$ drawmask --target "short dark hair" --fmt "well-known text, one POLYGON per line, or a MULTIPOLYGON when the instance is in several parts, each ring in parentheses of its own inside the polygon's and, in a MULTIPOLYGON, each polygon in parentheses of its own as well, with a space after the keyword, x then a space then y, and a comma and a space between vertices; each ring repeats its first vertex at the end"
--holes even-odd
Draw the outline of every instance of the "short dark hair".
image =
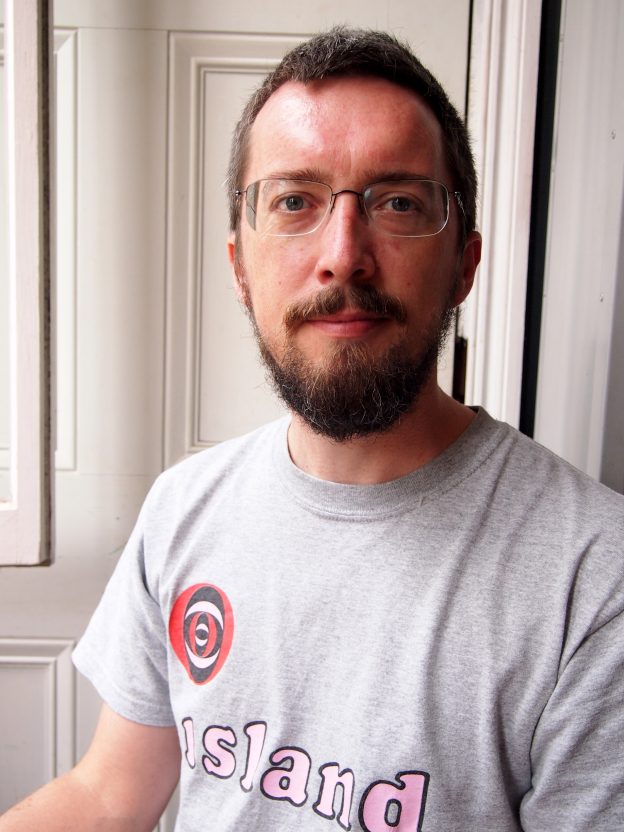
POLYGON ((446 160, 454 179, 453 188, 460 191, 464 213, 464 235, 475 228, 476 220, 477 179, 469 137, 465 124, 438 81, 415 56, 407 45, 389 33, 339 26, 317 35, 289 51, 274 71, 269 74, 248 101, 234 132, 227 181, 231 229, 236 230, 241 217, 235 191, 245 187, 242 179, 247 161, 251 128, 259 112, 272 94, 289 80, 305 83, 332 77, 347 76, 372 76, 382 78, 414 92, 424 100, 437 118, 442 130, 446 160))

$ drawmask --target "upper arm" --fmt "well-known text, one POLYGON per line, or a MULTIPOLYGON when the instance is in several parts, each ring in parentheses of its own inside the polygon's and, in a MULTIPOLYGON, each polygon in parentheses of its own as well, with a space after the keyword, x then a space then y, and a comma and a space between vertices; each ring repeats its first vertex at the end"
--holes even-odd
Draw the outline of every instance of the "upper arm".
POLYGON ((75 775, 97 800, 110 817, 132 819, 132 830, 152 830, 174 791, 179 776, 180 762, 180 751, 176 727, 156 727, 139 724, 125 719, 104 704, 93 741, 88 751, 75 770, 75 775))
POLYGON ((34 829, 44 829, 50 832, 82 832, 86 829, 104 832, 152 832, 175 787, 179 773, 180 753, 176 729, 145 726, 126 720, 104 705, 92 745, 85 756, 74 769, 35 792, 0 818, 0 829, 4 832, 30 832, 34 829))
POLYGON ((622 717, 622 703, 624 699, 624 666, 621 646, 624 639, 624 613, 615 615, 582 642, 561 673, 557 685, 544 709, 534 734, 531 759, 532 769, 532 787, 525 797, 521 809, 522 828, 526 830, 561 829, 572 832, 590 829, 594 832, 611 832, 624 827, 624 770, 621 763, 621 750, 624 745, 624 721, 622 717))

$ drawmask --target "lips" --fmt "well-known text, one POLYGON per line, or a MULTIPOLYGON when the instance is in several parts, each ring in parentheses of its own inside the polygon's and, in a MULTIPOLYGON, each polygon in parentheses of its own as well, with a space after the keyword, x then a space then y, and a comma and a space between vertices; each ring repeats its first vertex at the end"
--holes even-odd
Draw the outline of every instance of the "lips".
POLYGON ((312 316, 304 322, 330 335, 337 337, 360 337, 367 334, 388 320, 389 318, 357 310, 345 310, 332 315, 312 316))
POLYGON ((343 310, 338 313, 320 316, 310 316, 307 320, 313 322, 348 323, 365 320, 368 321, 378 321, 384 319, 384 316, 379 315, 363 310, 343 310))

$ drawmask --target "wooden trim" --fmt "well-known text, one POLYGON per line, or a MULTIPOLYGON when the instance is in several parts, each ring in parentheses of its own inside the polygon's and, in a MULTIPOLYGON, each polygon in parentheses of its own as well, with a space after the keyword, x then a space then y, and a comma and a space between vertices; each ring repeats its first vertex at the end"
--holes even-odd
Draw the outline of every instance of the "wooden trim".
POLYGON ((461 323, 461 333, 468 341, 466 401, 483 405, 495 416, 517 426, 519 421, 533 160, 534 133, 540 38, 541 0, 475 0, 474 6, 469 89, 468 123, 471 130, 481 189, 478 223, 484 239, 482 260, 474 290, 467 300, 461 323))
POLYGON ((52 54, 49 0, 6 0, 5 18, 8 178, 11 381, 10 399, 11 413, 10 500, 0 503, 0 564, 36 564, 48 560, 50 555, 51 501, 50 446, 50 211, 50 63, 52 54))
POLYGON ((51 777, 59 776, 70 770, 75 763, 75 693, 74 670, 71 659, 74 641, 67 639, 25 638, 1 638, 0 643, 0 672, 13 669, 30 670, 44 669, 47 673, 47 682, 40 703, 40 713, 44 713, 49 721, 44 727, 47 731, 51 755, 48 764, 51 777))

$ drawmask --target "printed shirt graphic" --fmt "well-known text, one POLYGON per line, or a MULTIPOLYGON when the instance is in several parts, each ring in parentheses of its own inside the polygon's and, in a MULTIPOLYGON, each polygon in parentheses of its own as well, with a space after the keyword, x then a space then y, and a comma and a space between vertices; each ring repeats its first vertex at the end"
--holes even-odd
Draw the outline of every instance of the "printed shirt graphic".
POLYGON ((193 682, 198 685, 203 685, 215 678, 225 663, 231 647, 234 629, 234 619, 231 605, 225 593, 217 587, 207 583, 193 585, 182 592, 174 603, 169 620, 169 634, 172 646, 177 656, 193 682))

